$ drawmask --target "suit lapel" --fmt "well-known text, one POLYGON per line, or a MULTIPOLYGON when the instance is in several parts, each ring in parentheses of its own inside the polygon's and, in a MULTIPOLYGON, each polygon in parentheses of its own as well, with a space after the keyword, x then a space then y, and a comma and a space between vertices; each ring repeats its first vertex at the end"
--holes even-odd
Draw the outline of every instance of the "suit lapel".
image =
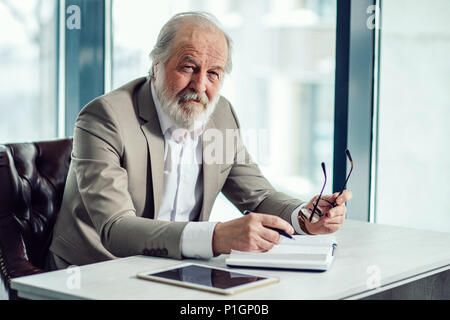
POLYGON ((202 160, 203 178, 203 183, 204 189, 202 207, 201 213, 199 219, 201 221, 207 221, 209 218, 213 204, 216 198, 219 179, 220 164, 214 163, 209 163, 205 162, 205 149, 210 143, 214 143, 214 138, 209 141, 205 141, 205 133, 209 129, 216 129, 215 121, 212 115, 206 125, 205 129, 202 135, 203 161, 202 160))
POLYGON ((164 177, 164 139, 151 93, 150 84, 151 80, 147 80, 138 92, 137 99, 139 112, 139 116, 145 121, 141 126, 141 129, 145 136, 147 141, 150 160, 152 179, 154 206, 154 219, 157 219, 162 197, 164 177))

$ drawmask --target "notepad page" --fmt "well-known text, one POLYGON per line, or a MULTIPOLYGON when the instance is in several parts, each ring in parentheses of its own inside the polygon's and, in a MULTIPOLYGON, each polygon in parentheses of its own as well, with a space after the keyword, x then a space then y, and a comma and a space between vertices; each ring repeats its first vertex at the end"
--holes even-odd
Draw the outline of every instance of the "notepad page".
POLYGON ((295 240, 284 238, 280 244, 275 246, 270 250, 266 252, 257 253, 253 252, 245 252, 233 250, 231 252, 233 256, 243 256, 241 255, 252 256, 256 255, 263 256, 271 256, 275 254, 277 255, 281 254, 286 255, 299 255, 297 254, 305 255, 325 255, 329 254, 332 249, 332 245, 336 243, 334 238, 328 236, 324 237, 316 236, 307 237, 303 236, 294 236, 295 240))
POLYGON ((283 260, 288 261, 326 261, 327 257, 331 256, 331 249, 325 252, 303 253, 298 252, 285 254, 287 253, 272 252, 258 253, 252 253, 232 252, 229 259, 235 259, 244 260, 248 259, 262 261, 279 261, 283 260))
POLYGON ((335 238, 334 235, 294 235, 293 238, 295 239, 290 239, 282 236, 282 240, 279 246, 291 245, 298 246, 330 246, 337 243, 335 238))
POLYGON ((330 235, 308 236, 300 235, 296 235, 293 240, 283 237, 281 242, 270 250, 265 252, 245 252, 232 250, 230 256, 227 260, 227 264, 249 266, 262 267, 260 266, 279 268, 298 268, 305 269, 326 270, 333 259, 333 251, 336 244, 334 236, 330 235))
POLYGON ((276 246, 269 251, 263 252, 246 252, 234 250, 231 251, 231 255, 236 256, 263 256, 282 255, 293 255, 297 254, 306 255, 319 255, 328 254, 332 248, 331 246, 324 247, 312 246, 276 246))

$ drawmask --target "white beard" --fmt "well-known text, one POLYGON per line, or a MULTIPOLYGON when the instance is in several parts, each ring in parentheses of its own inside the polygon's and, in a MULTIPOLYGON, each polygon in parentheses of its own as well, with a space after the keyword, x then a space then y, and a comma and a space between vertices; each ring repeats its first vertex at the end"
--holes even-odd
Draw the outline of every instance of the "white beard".
POLYGON ((165 84, 165 75, 163 71, 159 71, 160 67, 156 69, 154 86, 157 97, 158 98, 164 111, 174 122, 179 127, 190 131, 205 125, 214 111, 220 96, 219 92, 212 102, 210 101, 205 93, 197 93, 190 89, 185 89, 177 96, 172 97, 167 86, 165 84), (199 103, 201 104, 193 102, 195 101, 201 102, 199 103))

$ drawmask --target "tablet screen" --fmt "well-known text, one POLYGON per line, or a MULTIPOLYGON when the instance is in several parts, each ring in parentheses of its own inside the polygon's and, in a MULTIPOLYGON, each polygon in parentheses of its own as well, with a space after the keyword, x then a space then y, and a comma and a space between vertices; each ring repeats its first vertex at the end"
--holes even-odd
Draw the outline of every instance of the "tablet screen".
POLYGON ((149 273, 148 276, 156 277, 178 281, 191 283, 205 286, 213 288, 226 289, 267 279, 263 277, 249 275, 212 268, 204 267, 197 265, 190 265, 155 273, 149 273))

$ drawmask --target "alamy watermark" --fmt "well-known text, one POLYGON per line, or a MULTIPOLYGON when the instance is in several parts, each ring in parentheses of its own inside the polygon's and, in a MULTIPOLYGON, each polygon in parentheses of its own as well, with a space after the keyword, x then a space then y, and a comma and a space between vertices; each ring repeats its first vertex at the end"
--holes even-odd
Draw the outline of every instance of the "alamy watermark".
POLYGON ((66 287, 70 290, 80 290, 81 288, 81 271, 79 266, 71 265, 66 269, 66 273, 69 274, 69 275, 66 281, 66 287))
MULTIPOLYGON (((251 129, 247 130, 233 129, 224 129, 220 130, 216 128, 207 128, 202 133, 202 142, 204 146, 202 153, 202 158, 198 159, 196 153, 189 158, 183 158, 171 159, 171 162, 177 166, 179 160, 184 164, 199 164, 203 163, 209 165, 213 164, 224 165, 233 165, 231 164, 244 165, 257 163, 260 165, 269 165, 271 161, 270 156, 270 132, 266 129, 251 129)), ((189 135, 187 129, 175 129, 168 138, 176 141, 180 141, 180 137, 189 135)))
POLYGON ((380 14, 380 8, 376 5, 371 5, 367 7, 366 13, 370 15, 369 16, 366 21, 367 28, 371 30, 375 29, 379 30, 380 28, 380 18, 379 20, 380 14))
POLYGON ((369 265, 366 270, 366 274, 368 274, 368 277, 366 281, 366 288, 370 290, 379 288, 381 285, 381 270, 379 266, 377 265, 369 265))
POLYGON ((66 12, 68 15, 66 19, 66 23, 67 29, 72 30, 80 30, 81 28, 81 10, 79 6, 75 5, 71 5, 67 7, 66 12))

